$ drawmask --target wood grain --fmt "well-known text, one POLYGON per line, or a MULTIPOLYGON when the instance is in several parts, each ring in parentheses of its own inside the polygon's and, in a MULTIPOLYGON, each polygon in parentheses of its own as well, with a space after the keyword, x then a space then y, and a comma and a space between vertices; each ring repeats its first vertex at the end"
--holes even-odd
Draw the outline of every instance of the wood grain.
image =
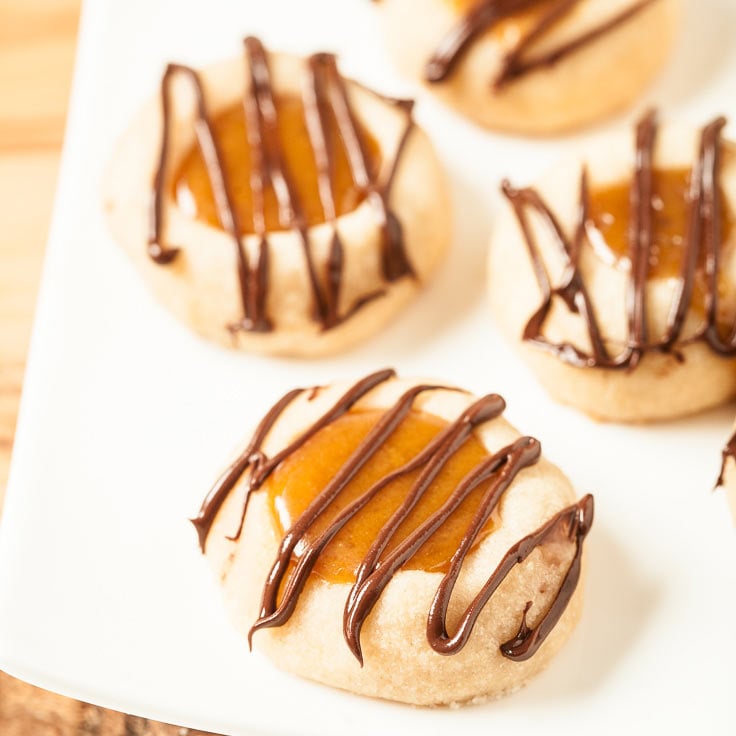
POLYGON ((203 732, 168 725, 104 709, 42 691, 0 673, 0 735, 5 736, 209 736, 203 732))
MULTIPOLYGON (((0 507, 4 497, 18 407, 39 279, 56 183, 74 55, 80 0, 0 0, 0 221, 3 233, 0 239, 0 507)), ((202 732, 162 724, 89 705, 40 690, 0 672, 0 736, 204 736, 202 732)))

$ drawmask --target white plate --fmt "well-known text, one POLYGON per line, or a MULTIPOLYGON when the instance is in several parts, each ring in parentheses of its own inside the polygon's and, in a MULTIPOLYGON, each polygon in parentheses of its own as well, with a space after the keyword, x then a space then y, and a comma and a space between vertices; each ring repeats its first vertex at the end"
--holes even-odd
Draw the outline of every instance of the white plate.
MULTIPOLYGON (((485 311, 482 272, 490 205, 503 174, 523 183, 580 140, 601 134, 603 129, 562 141, 532 142, 484 133, 423 98, 418 117, 432 134, 452 176, 457 217, 455 249, 441 276, 389 331, 347 356, 316 362, 272 360, 228 353, 197 340, 155 305, 106 229, 100 209, 99 178, 117 137, 143 99, 155 91, 163 63, 173 58, 196 64, 238 53, 245 33, 260 33, 272 47, 308 51, 325 47, 340 51, 349 73, 394 94, 411 91, 397 83, 384 56, 368 2, 357 0, 176 2, 137 0, 86 3, 67 142, 0 540, 0 665, 10 673, 54 690, 116 709, 224 733, 337 734, 421 733, 506 734, 590 732, 734 733, 733 685, 736 680, 736 541, 722 494, 710 492, 733 409, 649 428, 602 426, 550 402, 498 337, 485 311), (414 709, 350 696, 278 673, 230 631, 188 521, 235 443, 279 395, 292 386, 362 375, 391 364, 406 375, 431 373, 482 392, 499 391, 507 397, 511 421, 542 439, 548 456, 566 469, 580 492, 595 491, 598 516, 591 540, 586 616, 571 641, 547 672, 520 693, 497 703, 455 711, 414 709)), ((641 105, 660 103, 668 116, 704 123, 719 112, 736 114, 736 5, 730 0, 691 1, 680 48, 666 75, 641 105)))

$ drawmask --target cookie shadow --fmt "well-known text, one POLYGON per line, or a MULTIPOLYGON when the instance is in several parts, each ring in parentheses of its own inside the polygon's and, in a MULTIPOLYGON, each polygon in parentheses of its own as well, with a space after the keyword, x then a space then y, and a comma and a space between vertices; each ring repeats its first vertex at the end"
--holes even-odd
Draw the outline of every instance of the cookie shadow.
POLYGON ((391 355, 409 355, 446 331, 454 329, 483 299, 485 290, 486 254, 489 237, 492 205, 491 198, 487 197, 458 171, 446 165, 449 183, 453 225, 451 245, 436 274, 400 318, 366 349, 372 355, 378 350, 391 355))
POLYGON ((699 2, 684 2, 681 27, 673 54, 653 91, 653 96, 660 105, 671 106, 688 100, 697 95, 707 82, 730 68, 727 59, 732 57, 736 48, 733 43, 733 30, 736 25, 736 6, 729 0, 703 0, 699 2))
POLYGON ((662 600, 662 588, 654 581, 645 579, 623 544, 607 528, 599 526, 589 541, 589 552, 583 617, 573 636, 547 670, 516 697, 521 705, 540 706, 552 700, 578 698, 593 693, 603 687, 608 677, 616 668, 636 647, 636 642, 645 632, 652 614, 662 600))
POLYGON ((482 300, 485 290, 486 261, 490 230, 492 202, 464 173, 446 164, 451 196, 453 227, 452 243, 435 283, 427 290, 418 306, 424 314, 431 315, 436 327, 441 330, 451 328, 482 300))

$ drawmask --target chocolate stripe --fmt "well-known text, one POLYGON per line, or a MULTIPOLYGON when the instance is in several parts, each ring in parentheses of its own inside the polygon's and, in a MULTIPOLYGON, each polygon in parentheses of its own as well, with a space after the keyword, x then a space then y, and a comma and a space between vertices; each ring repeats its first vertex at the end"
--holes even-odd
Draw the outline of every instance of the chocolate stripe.
MULTIPOLYGON (((540 16, 502 61, 501 68, 492 83, 495 89, 499 89, 531 72, 541 68, 551 66, 587 46, 626 23, 640 12, 657 0, 642 0, 617 14, 605 22, 540 56, 525 58, 532 47, 579 5, 582 0, 559 0, 540 16)), ((445 81, 455 69, 474 42, 482 35, 507 19, 546 4, 549 0, 478 0, 447 33, 425 66, 424 75, 426 82, 437 83, 445 81)))
POLYGON ((524 561, 537 548, 556 535, 561 526, 566 529, 566 538, 575 539, 575 553, 554 600, 535 628, 531 629, 527 624, 527 615, 532 606, 531 600, 526 604, 518 632, 512 639, 500 646, 507 658, 522 661, 533 656, 559 620, 579 582, 583 542, 592 525, 594 504, 592 496, 587 495, 580 502, 561 511, 537 530, 514 545, 506 554, 487 581, 460 618, 456 633, 450 637, 446 627, 446 616, 454 586, 460 573, 462 561, 453 564, 440 585, 431 606, 428 621, 428 637, 432 646, 438 653, 447 655, 456 653, 466 644, 472 627, 483 608, 514 567, 524 561))
MULTIPOLYGON (((612 362, 603 341, 598 321, 578 264, 579 245, 571 245, 556 217, 536 190, 529 188, 518 190, 512 187, 508 181, 503 181, 502 191, 509 201, 519 222, 542 297, 541 305, 526 324, 522 338, 540 348, 573 365, 580 367, 591 367, 612 362), (587 354, 569 342, 552 343, 543 336, 543 328, 556 296, 562 297, 570 310, 581 315, 585 321, 588 335, 592 346, 592 354, 587 354), (553 235, 554 242, 565 263, 565 275, 560 287, 552 287, 528 219, 528 209, 536 212, 553 235)), ((576 241, 580 236, 587 212, 586 196, 582 196, 579 211, 579 221, 576 231, 576 241)), ((581 176, 581 192, 587 193, 587 173, 584 169, 581 176)))
POLYGON ((704 130, 701 143, 702 197, 701 205, 698 211, 703 221, 706 253, 705 264, 705 273, 707 281, 706 304, 707 323, 704 330, 704 338, 713 350, 724 356, 736 355, 736 319, 725 339, 720 336, 717 322, 719 297, 718 278, 723 246, 722 219, 723 204, 720 186, 721 160, 722 156, 720 135, 727 122, 724 117, 719 117, 704 130))
POLYGON ((506 54, 503 60, 500 73, 496 77, 492 85, 497 91, 510 82, 524 75, 533 69, 554 63, 558 54, 563 55, 572 51, 574 47, 570 44, 556 51, 531 61, 523 61, 524 57, 537 41, 541 40, 553 27, 567 15, 574 10, 581 0, 558 0, 545 12, 541 14, 537 23, 520 39, 512 50, 506 54))
POLYGON ((267 414, 259 425, 252 439, 242 454, 221 477, 205 499, 198 514, 192 521, 199 535, 200 547, 204 553, 206 539, 216 516, 222 504, 247 469, 251 470, 238 531, 228 539, 237 540, 242 530, 242 520, 245 516, 250 495, 253 491, 257 490, 279 464, 296 451, 317 432, 351 409, 357 402, 377 386, 395 376, 395 372, 390 368, 369 375, 350 388, 330 409, 295 440, 271 459, 267 459, 261 449, 262 444, 273 426, 287 407, 304 389, 295 389, 286 394, 267 414))
POLYGON ((208 112, 201 80, 196 71, 183 65, 169 64, 162 79, 161 90, 163 124, 159 160, 154 176, 148 249, 149 256, 159 265, 170 264, 178 254, 179 248, 168 248, 164 243, 164 189, 169 153, 171 119, 170 85, 175 76, 182 75, 189 79, 196 96, 196 115, 194 125, 195 133, 206 168, 215 201, 218 218, 223 229, 233 240, 236 252, 241 301, 246 317, 250 318, 250 301, 247 294, 248 284, 251 274, 246 254, 240 238, 240 225, 233 205, 231 192, 216 139, 213 132, 212 122, 208 112))
POLYGON ((657 0, 643 0, 613 17, 607 22, 592 29, 563 45, 543 55, 527 59, 523 58, 528 49, 540 38, 544 35, 565 15, 573 10, 580 0, 561 0, 553 10, 541 19, 537 25, 532 29, 504 59, 501 72, 494 82, 494 88, 499 89, 521 77, 539 69, 552 66, 596 41, 626 23, 640 12, 657 0))
POLYGON ((406 112, 410 123, 403 130, 389 174, 383 186, 379 187, 369 176, 367 161, 363 144, 358 133, 357 121, 350 105, 344 80, 338 72, 335 56, 322 55, 326 76, 329 81, 330 99, 340 134, 346 148, 354 181, 365 194, 373 206, 382 230, 382 269, 384 278, 389 284, 405 276, 416 276, 404 248, 404 241, 401 223, 387 204, 398 163, 413 128, 411 115, 413 108, 413 103, 409 101, 394 101, 395 105, 406 112))
POLYGON ((387 522, 368 551, 358 568, 355 581, 348 596, 344 617, 344 630, 347 641, 357 643, 357 639, 353 636, 348 623, 350 617, 348 612, 354 608, 356 598, 364 583, 377 569, 380 557, 400 526, 406 519, 450 459, 477 426, 491 419, 501 415, 505 408, 505 401, 496 394, 484 397, 475 403, 467 410, 448 428, 442 439, 426 458, 424 470, 402 503, 387 522))
POLYGON ((736 460, 736 433, 734 433, 722 451, 722 465, 720 474, 716 484, 716 487, 724 485, 725 480, 725 474, 727 461, 730 459, 736 460))
POLYGON ((282 581, 288 570, 292 552, 312 526, 358 473, 363 466, 370 460, 394 432, 409 413, 416 397, 421 393, 438 388, 437 386, 416 386, 405 393, 396 403, 379 421, 335 475, 331 482, 321 491, 286 533, 281 541, 278 554, 269 574, 263 592, 260 615, 248 634, 249 641, 255 631, 268 626, 277 626, 286 622, 297 600, 288 593, 288 585, 281 604, 277 609, 276 600, 282 581))
MULTIPOLYGON (((481 0, 469 8, 458 23, 449 30, 425 66, 425 80, 432 83, 444 81, 452 72, 474 41, 483 33, 490 30, 501 21, 543 4, 546 0, 481 0)), ((573 0, 576 4, 580 0, 573 0)))
POLYGON ((292 230, 299 235, 305 261, 305 265, 312 294, 316 319, 325 327, 329 326, 328 307, 318 279, 302 206, 284 158, 279 131, 279 119, 271 81, 270 70, 266 53, 260 41, 254 37, 248 37, 243 41, 250 71, 251 82, 247 97, 257 109, 257 119, 262 134, 260 138, 263 158, 266 164, 266 171, 279 205, 279 223, 284 229, 292 230))
POLYGON ((631 264, 631 274, 628 293, 628 319, 629 339, 625 354, 628 367, 635 368, 646 348, 648 336, 646 301, 646 290, 653 237, 652 202, 653 188, 653 154, 657 128, 655 112, 649 112, 637 126, 635 163, 633 184, 630 190, 629 256, 631 264))
POLYGON ((528 627, 526 618, 533 602, 528 602, 525 608, 520 628, 515 637, 500 646, 503 655, 515 661, 523 661, 531 658, 554 628, 564 612, 576 588, 580 578, 582 562, 583 543, 592 526, 594 514, 594 500, 592 495, 586 495, 580 502, 565 509, 534 533, 523 540, 507 554, 500 567, 511 562, 515 564, 526 558, 533 550, 554 534, 561 524, 567 528, 569 540, 574 538, 576 547, 572 561, 555 598, 550 607, 534 628, 528 627))
POLYGON ((292 574, 283 595, 281 604, 277 605, 277 597, 284 577, 287 573, 293 551, 316 521, 326 512, 332 503, 396 430, 409 413, 416 397, 421 393, 439 388, 435 386, 421 385, 406 391, 392 409, 383 416, 335 475, 333 479, 313 500, 282 538, 277 557, 267 578, 263 593, 260 616, 251 629, 249 635, 249 641, 254 632, 262 628, 281 625, 289 618, 296 604, 296 597, 301 590, 304 580, 299 584, 292 574))
POLYGON ((532 438, 522 437, 513 444, 490 456, 467 475, 439 510, 432 515, 416 530, 399 544, 362 583, 356 590, 350 607, 346 609, 344 627, 349 647, 361 663, 360 631, 366 619, 395 573, 418 552, 421 548, 443 525, 473 490, 483 483, 492 480, 480 506, 453 559, 453 568, 457 562, 461 564, 499 499, 521 469, 536 462, 540 455, 539 443, 532 438))
MULTIPOLYGON (((285 409, 302 393, 304 389, 296 389, 289 392, 271 409, 260 423, 251 441, 235 462, 220 477, 205 499, 196 517, 191 520, 197 531, 201 550, 205 550, 206 539, 216 516, 227 497, 244 473, 250 468, 252 474, 267 461, 260 447, 270 431, 285 409)), ((243 511, 245 513, 250 495, 250 487, 246 493, 243 511)))
POLYGON ((304 85, 303 96, 306 123, 314 154, 318 177, 318 190, 326 222, 331 223, 333 234, 325 271, 327 319, 326 326, 332 326, 339 321, 338 308, 344 261, 344 250, 337 226, 337 211, 333 190, 333 180, 335 168, 334 156, 332 154, 334 141, 328 141, 330 130, 328 119, 326 84, 323 59, 325 55, 317 55, 310 57, 308 65, 309 83, 304 85))

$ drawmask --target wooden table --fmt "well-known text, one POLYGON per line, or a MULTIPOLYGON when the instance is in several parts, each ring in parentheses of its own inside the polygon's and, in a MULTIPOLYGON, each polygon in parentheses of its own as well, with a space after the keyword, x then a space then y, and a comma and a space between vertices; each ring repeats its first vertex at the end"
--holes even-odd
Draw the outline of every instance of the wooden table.
MULTIPOLYGON (((0 223, 3 231, 0 240, 0 507, 4 495, 37 290, 54 193, 73 64, 80 0, 0 0, 0 223)), ((14 679, 0 672, 0 735, 7 736, 194 736, 196 732, 110 711, 48 693, 14 679)))

